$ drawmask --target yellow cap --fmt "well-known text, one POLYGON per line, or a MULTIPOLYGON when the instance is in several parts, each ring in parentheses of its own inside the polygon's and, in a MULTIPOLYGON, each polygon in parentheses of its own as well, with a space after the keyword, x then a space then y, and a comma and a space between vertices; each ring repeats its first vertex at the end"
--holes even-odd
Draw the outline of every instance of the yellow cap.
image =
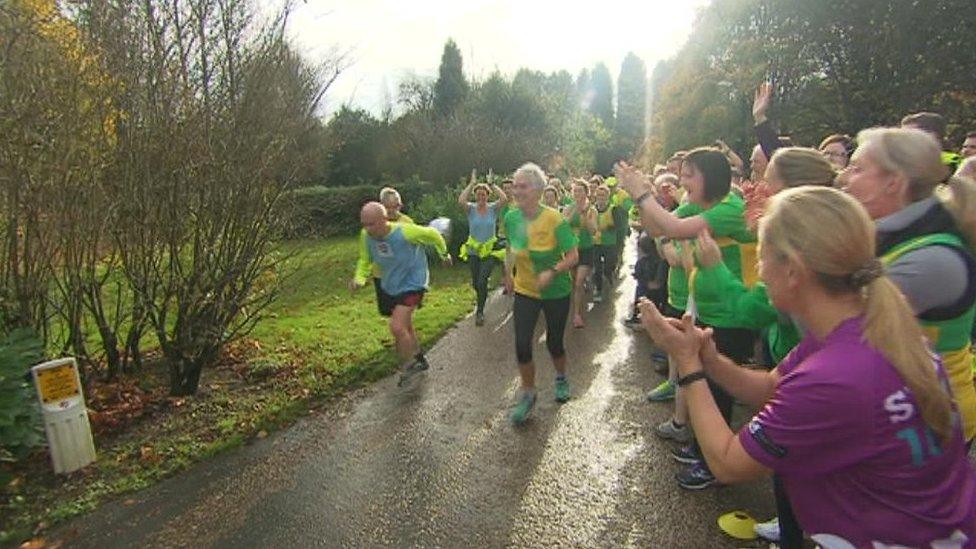
POLYGON ((753 540, 757 538, 755 530, 756 520, 747 513, 743 511, 734 511, 718 517, 718 525, 722 531, 733 538, 745 540, 753 540))

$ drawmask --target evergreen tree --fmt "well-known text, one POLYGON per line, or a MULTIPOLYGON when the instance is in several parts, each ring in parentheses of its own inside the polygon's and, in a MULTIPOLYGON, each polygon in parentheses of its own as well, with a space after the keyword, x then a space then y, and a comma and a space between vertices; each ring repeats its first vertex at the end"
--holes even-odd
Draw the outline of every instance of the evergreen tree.
POLYGON ((468 84, 464 77, 462 56, 460 51, 453 39, 449 39, 445 45, 439 69, 439 75, 435 85, 434 94, 434 108, 439 115, 447 117, 453 115, 458 106, 464 101, 468 91, 468 84))
POLYGON ((646 115, 647 77, 645 63, 632 52, 627 54, 623 61, 618 79, 616 124, 614 128, 615 143, 618 147, 618 152, 623 156, 630 156, 639 148, 644 138, 646 115))
POLYGON ((589 112, 602 122, 607 129, 612 129, 614 125, 613 88, 612 78, 606 65, 601 62, 596 65, 590 75, 590 86, 592 90, 592 100, 589 106, 589 112))

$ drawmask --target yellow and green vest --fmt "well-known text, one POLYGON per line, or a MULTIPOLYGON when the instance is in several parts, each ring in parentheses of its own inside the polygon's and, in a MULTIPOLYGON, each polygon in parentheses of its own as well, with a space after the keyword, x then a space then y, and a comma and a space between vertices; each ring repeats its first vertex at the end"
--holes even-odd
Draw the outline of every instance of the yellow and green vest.
MULTIPOLYGON (((974 369, 976 365, 971 345, 971 331, 976 310, 976 302, 959 315, 948 320, 927 320, 918 318, 923 330, 937 353, 941 356, 963 423, 964 439, 969 440, 976 436, 976 388, 973 383, 974 369)), ((894 263, 905 254, 930 246, 936 245, 965 250, 966 246, 959 237, 946 233, 933 233, 908 240, 894 247, 880 257, 882 262, 886 266, 894 263)))

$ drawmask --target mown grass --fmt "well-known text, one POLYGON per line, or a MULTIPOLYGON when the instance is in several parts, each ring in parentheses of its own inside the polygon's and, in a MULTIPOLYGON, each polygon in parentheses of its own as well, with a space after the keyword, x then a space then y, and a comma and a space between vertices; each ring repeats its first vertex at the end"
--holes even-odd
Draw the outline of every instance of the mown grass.
MULTIPOLYGON (((201 393, 193 399, 166 399, 161 408, 122 433, 107 439, 96 438, 99 460, 79 473, 60 477, 53 475, 44 455, 37 456, 26 469, 18 470, 4 482, 0 512, 0 544, 11 544, 40 534, 59 522, 91 510, 108 499, 146 487, 197 462, 290 424, 319 404, 354 387, 386 376, 398 366, 385 319, 378 315, 371 286, 352 294, 347 288, 356 256, 356 238, 350 237, 288 243, 283 251, 290 255, 289 274, 282 282, 281 294, 248 337, 231 346, 221 366, 204 372, 201 393)), ((432 287, 415 318, 418 333, 428 347, 457 321, 470 311, 473 299, 465 266, 449 268, 432 265, 432 287)), ((159 391, 165 390, 166 373, 157 365, 139 385, 159 391)))

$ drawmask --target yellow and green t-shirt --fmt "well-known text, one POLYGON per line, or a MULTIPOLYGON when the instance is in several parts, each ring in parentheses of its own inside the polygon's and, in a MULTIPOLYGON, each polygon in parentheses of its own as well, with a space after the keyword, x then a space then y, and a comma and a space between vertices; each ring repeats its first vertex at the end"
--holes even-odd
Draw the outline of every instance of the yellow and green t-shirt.
MULTIPOLYGON (((755 237, 748 229, 744 217, 745 201, 734 193, 729 193, 722 200, 706 210, 695 204, 687 203, 680 206, 675 210, 675 216, 683 218, 699 215, 705 220, 721 250, 723 262, 738 280, 743 280, 743 246, 754 249, 755 237)), ((723 326, 729 321, 727 312, 721 304, 699 299, 699 293, 703 296, 712 295, 711 288, 702 287, 696 293, 696 308, 700 319, 705 323, 716 326, 723 326)), ((689 290, 689 274, 681 267, 672 267, 669 276, 669 304, 681 310, 686 309, 689 290)), ((693 253, 694 240, 677 243, 682 253, 693 253)), ((748 270, 753 268, 752 261, 750 256, 748 270)), ((708 285, 709 279, 704 279, 700 281, 708 285)))
POLYGON ((592 205, 588 204, 586 210, 582 212, 578 210, 574 211, 569 221, 570 225, 578 239, 578 248, 581 250, 586 250, 592 247, 594 242, 593 234, 589 230, 585 228, 583 222, 586 214, 595 209, 592 205))
POLYGON ((557 299, 569 296, 572 288, 572 283, 569 273, 565 272, 557 274, 549 285, 540 292, 536 285, 537 273, 554 268, 566 253, 577 246, 578 241, 570 225, 558 211, 541 205, 538 214, 532 219, 526 219, 521 209, 513 207, 505 216, 503 224, 508 241, 508 245, 515 258, 515 292, 538 299, 557 299))
POLYGON ((612 246, 616 245, 618 236, 617 225, 617 221, 615 217, 616 206, 609 204, 606 210, 601 211, 597 208, 597 228, 596 243, 603 246, 612 246))

